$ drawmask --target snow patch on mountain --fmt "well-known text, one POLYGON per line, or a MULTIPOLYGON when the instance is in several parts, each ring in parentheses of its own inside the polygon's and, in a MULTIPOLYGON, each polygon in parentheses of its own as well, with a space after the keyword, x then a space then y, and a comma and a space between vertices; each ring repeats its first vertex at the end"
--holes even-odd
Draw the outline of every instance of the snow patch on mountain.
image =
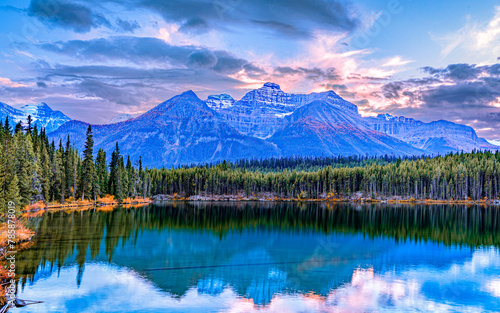
POLYGON ((27 125, 28 116, 31 116, 32 123, 33 127, 35 125, 39 128, 45 128, 46 132, 52 132, 71 119, 61 112, 52 110, 46 103, 43 102, 38 104, 31 104, 25 105, 18 109, 12 107, 4 103, 0 103, 0 118, 3 122, 8 115, 12 126, 20 122, 24 125, 27 125))
POLYGON ((500 146, 500 139, 494 139, 490 140, 487 140, 490 144, 498 146, 500 146))
POLYGON ((120 114, 115 116, 107 122, 107 124, 111 124, 123 122, 135 118, 133 117, 135 116, 130 114, 124 113, 120 114))

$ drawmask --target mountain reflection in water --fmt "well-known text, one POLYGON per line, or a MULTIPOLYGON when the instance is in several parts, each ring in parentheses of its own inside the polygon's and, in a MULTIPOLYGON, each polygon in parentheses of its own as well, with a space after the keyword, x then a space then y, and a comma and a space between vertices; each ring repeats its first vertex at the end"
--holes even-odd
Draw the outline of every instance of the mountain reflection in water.
POLYGON ((28 312, 187 312, 250 311, 293 312, 353 311, 419 309, 462 311, 500 308, 500 267, 498 222, 498 211, 496 207, 432 205, 364 205, 309 203, 248 203, 172 203, 167 205, 105 211, 94 210, 50 213, 30 220, 37 233, 36 245, 18 255, 18 272, 21 276, 21 298, 46 300, 43 305, 29 307, 28 312))

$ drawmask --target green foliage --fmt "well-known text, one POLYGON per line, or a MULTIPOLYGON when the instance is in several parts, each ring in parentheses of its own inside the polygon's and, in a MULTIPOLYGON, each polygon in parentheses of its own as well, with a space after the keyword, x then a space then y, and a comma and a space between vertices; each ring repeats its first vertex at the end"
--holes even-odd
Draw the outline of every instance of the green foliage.
MULTIPOLYGON (((151 178, 152 194, 179 194, 186 196, 201 194, 211 195, 216 194, 248 195, 265 194, 283 198, 326 198, 329 194, 339 198, 345 198, 359 192, 365 197, 374 197, 378 198, 395 197, 442 200, 465 200, 498 199, 500 195, 500 153, 474 152, 469 154, 460 153, 434 157, 405 159, 385 157, 381 159, 353 159, 341 166, 326 166, 310 171, 286 170, 276 171, 267 165, 267 161, 261 160, 256 163, 247 163, 248 167, 254 167, 253 171, 248 170, 243 161, 232 164, 227 163, 171 169, 152 169, 146 171, 151 178), (352 164, 363 164, 363 166, 348 166, 352 164), (260 171, 259 166, 263 166, 266 170, 260 171)), ((302 158, 299 163, 306 168, 314 167, 322 160, 311 159, 311 166, 302 158)), ((268 163, 273 163, 280 168, 289 161, 293 164, 295 159, 287 159, 281 161, 274 159, 268 163)))

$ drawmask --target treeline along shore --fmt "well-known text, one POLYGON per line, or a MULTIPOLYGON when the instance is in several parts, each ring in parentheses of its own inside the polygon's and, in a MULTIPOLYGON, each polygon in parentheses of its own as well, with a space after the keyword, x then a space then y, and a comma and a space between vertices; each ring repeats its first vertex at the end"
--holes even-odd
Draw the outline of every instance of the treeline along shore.
POLYGON ((343 166, 337 167, 330 165, 310 171, 299 171, 288 169, 272 172, 266 164, 266 171, 261 171, 255 164, 251 170, 225 162, 216 165, 174 169, 153 169, 148 171, 152 184, 152 194, 157 195, 154 199, 186 199, 195 200, 228 199, 232 200, 243 199, 299 200, 376 201, 386 201, 471 202, 480 202, 499 203, 500 189, 500 154, 488 152, 453 153, 445 156, 404 159, 387 157, 360 161, 354 157, 355 166, 350 166, 350 162, 344 162, 343 166))
POLYGON ((397 200, 403 201, 498 202, 500 195, 500 154, 489 152, 458 153, 432 157, 425 156, 402 158, 391 156, 372 158, 367 157, 291 158, 259 160, 243 160, 232 163, 225 161, 213 164, 154 169, 143 168, 141 159, 132 162, 130 158, 121 155, 118 142, 109 159, 101 148, 94 155, 94 143, 91 126, 88 127, 84 151, 80 153, 73 145, 69 136, 64 142, 49 141, 44 129, 39 130, 28 121, 26 127, 19 123, 12 129, 7 118, 0 126, 0 205, 5 212, 8 201, 14 201, 18 210, 38 202, 54 206, 77 201, 81 203, 130 203, 132 199, 181 200, 296 200, 378 201, 397 200))

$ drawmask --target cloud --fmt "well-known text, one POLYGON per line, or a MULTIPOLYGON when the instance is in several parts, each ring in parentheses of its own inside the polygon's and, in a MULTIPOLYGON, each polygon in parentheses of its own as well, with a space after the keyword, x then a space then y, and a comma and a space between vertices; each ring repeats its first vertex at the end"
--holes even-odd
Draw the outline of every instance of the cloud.
POLYGON ((0 77, 0 85, 16 88, 21 87, 26 87, 26 85, 25 84, 11 81, 11 79, 2 77, 0 77))
POLYGON ((415 61, 409 60, 403 60, 400 56, 396 56, 392 58, 391 58, 385 63, 381 66, 386 67, 402 66, 413 62, 415 61))
POLYGON ((442 69, 438 69, 431 67, 426 67, 422 68, 425 72, 438 77, 446 79, 451 79, 454 81, 461 81, 473 79, 477 78, 480 73, 484 71, 484 69, 476 66, 475 64, 449 64, 446 68, 442 69))
POLYGON ((187 64, 190 65, 197 67, 212 67, 216 65, 218 61, 218 60, 217 56, 212 51, 206 50, 203 50, 199 51, 194 51, 189 54, 187 58, 187 64))
POLYGON ((292 25, 287 23, 275 21, 269 21, 253 20, 252 22, 259 26, 261 26, 273 32, 290 37, 303 38, 307 38, 311 36, 311 31, 299 29, 292 25))
POLYGON ((340 76, 335 68, 331 67, 323 69, 316 67, 308 68, 304 67, 300 67, 294 68, 287 66, 279 66, 274 69, 274 76, 283 77, 283 76, 298 75, 304 78, 304 79, 316 81, 321 80, 328 80, 326 81, 336 80, 340 79, 340 76))
POLYGON ((227 51, 219 50, 212 50, 205 47, 197 46, 177 46, 169 44, 158 38, 146 37, 140 37, 123 36, 117 37, 104 38, 87 40, 75 40, 64 42, 59 42, 42 44, 40 47, 45 50, 81 59, 87 61, 113 62, 118 60, 138 64, 154 63, 155 67, 166 68, 206 68, 218 73, 227 75, 236 73, 245 69, 255 70, 247 60, 237 57, 227 51))
POLYGON ((52 26, 71 29, 79 33, 84 33, 88 32, 93 28, 98 27, 102 25, 110 27, 111 25, 109 21, 101 14, 94 11, 90 8, 81 4, 63 0, 55 0, 51 1, 39 0, 31 0, 28 9, 28 15, 35 17, 47 25, 52 26))
POLYGON ((291 38, 302 38, 311 36, 313 30, 318 29, 328 31, 350 31, 357 27, 360 22, 356 18, 353 6, 337 0, 298 0, 294 1, 282 0, 255 0, 251 1, 235 0, 192 0, 188 1, 180 0, 159 1, 155 0, 131 0, 125 1, 111 0, 128 8, 133 7, 145 8, 161 15, 166 22, 174 22, 180 25, 180 31, 188 33, 197 32, 206 32, 213 29, 231 31, 237 28, 241 31, 258 28, 262 29, 275 36, 283 36, 291 38))
POLYGON ((469 18, 463 27, 453 32, 441 36, 433 34, 431 36, 434 41, 441 45, 441 55, 445 57, 455 52, 463 58, 464 55, 467 55, 478 62, 491 62, 494 55, 500 54, 500 6, 496 6, 494 10, 494 15, 488 22, 478 21, 471 21, 469 18))
POLYGON ((127 33, 134 33, 135 31, 136 30, 140 28, 140 26, 137 21, 133 20, 132 21, 124 20, 120 19, 122 18, 118 18, 116 21, 116 27, 118 32, 127 33))

